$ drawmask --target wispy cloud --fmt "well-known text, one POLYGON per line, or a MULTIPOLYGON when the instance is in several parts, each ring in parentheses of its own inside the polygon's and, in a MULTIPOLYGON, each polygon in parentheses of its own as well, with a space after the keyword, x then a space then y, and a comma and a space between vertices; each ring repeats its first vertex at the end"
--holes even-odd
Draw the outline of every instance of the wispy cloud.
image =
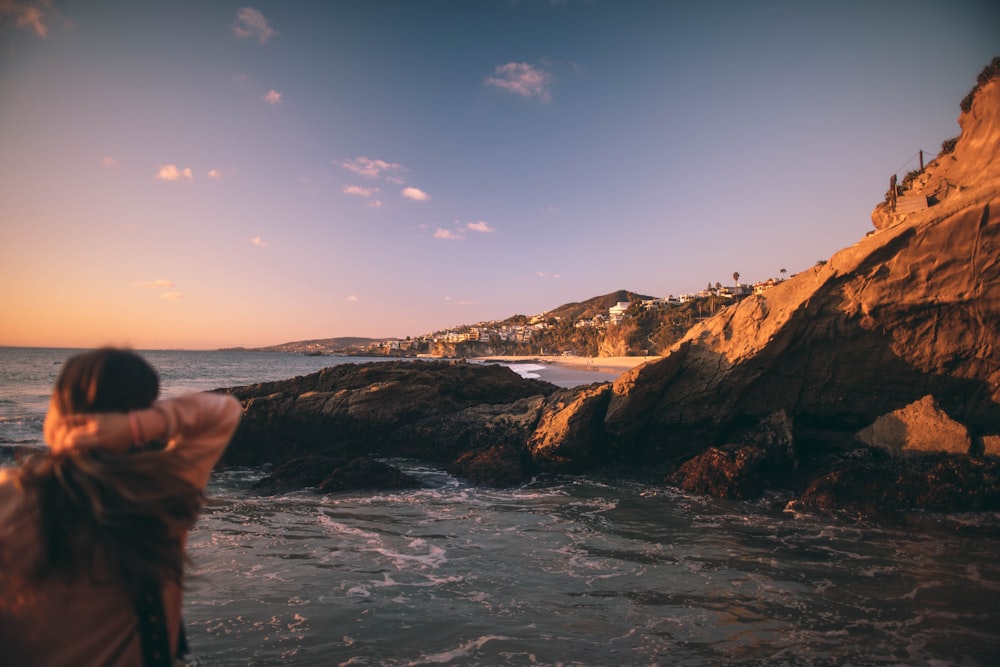
POLYGON ((133 286, 142 288, 161 289, 169 289, 174 287, 175 285, 172 281, 164 279, 158 279, 151 281, 141 281, 133 283, 133 286))
POLYGON ((333 163, 358 174, 370 178, 378 178, 384 175, 388 179, 408 170, 402 165, 397 163, 392 163, 379 159, 374 159, 364 156, 359 156, 354 158, 340 161, 336 161, 333 163))
POLYGON ((261 43, 265 43, 277 33, 270 25, 268 21, 259 10, 248 7, 242 7, 236 11, 236 19, 232 28, 233 32, 240 37, 245 38, 255 38, 261 43))
POLYGON ((496 230, 490 224, 484 221, 477 221, 462 224, 456 222, 455 229, 438 228, 435 232, 434 237, 438 239, 449 240, 460 240, 466 238, 466 232, 487 233, 492 233, 496 230))
POLYGON ((355 295, 349 295, 346 299, 346 301, 351 302, 358 302, 360 298, 355 295))
POLYGON ((215 180, 219 180, 224 176, 219 170, 215 169, 210 169, 206 175, 210 178, 215 180))
POLYGON ((268 244, 263 240, 261 236, 255 236, 250 239, 250 243, 255 246, 260 247, 267 247, 268 244))
POLYGON ((100 159, 101 164, 105 167, 111 169, 115 169, 119 167, 119 162, 114 157, 110 156, 105 156, 100 159))
POLYGON ((378 199, 371 199, 367 204, 368 207, 373 208, 380 208, 383 206, 383 202, 378 199))
POLYGON ((557 274, 552 274, 540 271, 537 271, 536 274, 537 276, 542 278, 559 279, 561 275, 557 274))
POLYGON ((171 182, 183 180, 193 181, 193 173, 190 167, 180 169, 176 164, 166 164, 160 168, 156 175, 156 179, 171 182))
POLYGON ((401 193, 403 197, 414 201, 423 202, 431 200, 431 196, 418 188, 412 187, 408 187, 403 189, 401 193))
POLYGON ((444 240, 459 240, 465 237, 459 233, 454 232, 448 229, 442 228, 438 228, 434 234, 434 238, 444 240))
POLYGON ((284 102, 283 98, 283 94, 273 89, 271 89, 264 97, 263 99, 270 104, 274 105, 283 104, 284 102))
POLYGON ((510 62, 496 67, 493 76, 486 78, 485 83, 526 98, 536 97, 543 102, 549 102, 551 98, 549 88, 553 78, 547 71, 527 63, 510 62))
POLYGON ((35 33, 39 37, 45 38, 48 33, 48 27, 46 21, 46 15, 50 10, 51 3, 47 0, 39 2, 30 2, 22 3, 15 0, 0 0, 0 21, 8 17, 13 17, 17 28, 25 29, 35 33))
POLYGON ((353 185, 348 185, 343 187, 343 193, 349 195, 365 197, 369 197, 380 192, 379 188, 369 188, 353 185))
POLYGON ((160 295, 159 298, 165 300, 172 300, 170 301, 177 300, 183 298, 183 293, 177 292, 167 292, 160 295))
POLYGON ((474 222, 466 223, 465 229, 476 232, 483 233, 491 233, 495 231, 487 222, 483 221, 478 221, 474 222))

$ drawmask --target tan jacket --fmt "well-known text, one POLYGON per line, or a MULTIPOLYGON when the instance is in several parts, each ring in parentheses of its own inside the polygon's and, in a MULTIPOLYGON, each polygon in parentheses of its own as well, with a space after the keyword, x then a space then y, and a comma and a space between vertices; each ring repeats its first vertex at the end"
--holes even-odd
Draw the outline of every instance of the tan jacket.
MULTIPOLYGON (((39 667, 134 667, 142 663, 137 623, 132 601, 124 590, 112 584, 83 581, 67 585, 60 581, 50 581, 32 604, 15 612, 0 605, 0 664, 39 667)), ((172 449, 191 463, 184 476, 199 488, 206 487, 213 467, 224 451, 237 426, 241 413, 240 403, 228 395, 195 393, 157 402, 152 408, 135 413, 145 436, 168 440, 167 449, 172 449)), ((27 571, 37 562, 41 548, 38 498, 18 485, 15 470, 0 468, 0 568, 27 571)), ((182 595, 177 585, 164 586, 163 595, 171 646, 176 647, 180 624, 182 595)))

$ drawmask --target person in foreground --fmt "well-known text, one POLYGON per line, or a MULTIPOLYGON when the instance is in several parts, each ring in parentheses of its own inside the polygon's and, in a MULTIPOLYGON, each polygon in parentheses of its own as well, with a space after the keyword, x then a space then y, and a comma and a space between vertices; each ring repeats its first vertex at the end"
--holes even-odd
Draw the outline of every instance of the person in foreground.
POLYGON ((0 468, 0 661, 10 665, 125 666, 171 664, 183 647, 181 608, 186 536, 196 520, 212 470, 233 435, 241 415, 241 404, 230 395, 194 393, 158 402, 159 380, 155 371, 139 356, 127 350, 105 348, 74 356, 65 363, 56 382, 43 430, 49 449, 11 468, 0 468))

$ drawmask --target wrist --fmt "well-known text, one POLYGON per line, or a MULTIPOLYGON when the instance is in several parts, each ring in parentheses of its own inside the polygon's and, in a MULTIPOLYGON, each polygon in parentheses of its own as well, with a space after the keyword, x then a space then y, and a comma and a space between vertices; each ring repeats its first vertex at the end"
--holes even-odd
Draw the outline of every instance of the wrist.
POLYGON ((137 414, 134 410, 128 413, 128 420, 131 437, 133 447, 137 447, 143 444, 143 435, 137 414))
POLYGON ((130 426, 132 430, 133 444, 138 446, 167 437, 167 423, 162 411, 154 405, 148 408, 135 411, 129 413, 130 426))

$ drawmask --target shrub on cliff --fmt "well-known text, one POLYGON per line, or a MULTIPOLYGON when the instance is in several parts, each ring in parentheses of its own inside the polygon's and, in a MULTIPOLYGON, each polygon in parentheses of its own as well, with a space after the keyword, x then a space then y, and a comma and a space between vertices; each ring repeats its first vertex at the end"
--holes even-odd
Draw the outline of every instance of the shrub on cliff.
POLYGON ((942 142, 939 154, 939 157, 945 155, 949 154, 953 152, 957 144, 959 137, 952 137, 954 138, 947 139, 942 142))
POLYGON ((970 111, 974 97, 981 87, 994 78, 1000 77, 1000 56, 997 56, 981 71, 977 78, 977 83, 961 102, 961 109, 964 113, 970 111))

